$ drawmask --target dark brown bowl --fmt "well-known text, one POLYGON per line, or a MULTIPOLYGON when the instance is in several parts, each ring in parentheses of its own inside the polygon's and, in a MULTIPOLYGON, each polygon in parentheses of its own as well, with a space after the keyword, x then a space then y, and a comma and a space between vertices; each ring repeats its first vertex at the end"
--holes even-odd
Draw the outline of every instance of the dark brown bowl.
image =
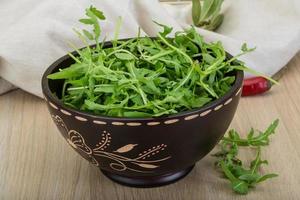
MULTIPOLYGON (((169 116, 157 118, 122 118, 94 115, 70 108, 64 105, 53 93, 61 94, 63 80, 48 80, 47 75, 69 66, 74 63, 73 59, 66 55, 52 64, 45 72, 42 79, 42 88, 49 111, 60 132, 73 149, 86 159, 96 166, 100 168, 105 175, 116 182, 130 186, 141 187, 150 187, 168 184, 178 180, 188 174, 195 164, 198 161, 211 151, 224 134, 232 120, 239 102, 243 78, 243 71, 235 71, 236 80, 229 92, 222 97, 210 103, 203 107, 169 116)), ((108 42, 104 45, 107 47, 112 44, 108 42)))

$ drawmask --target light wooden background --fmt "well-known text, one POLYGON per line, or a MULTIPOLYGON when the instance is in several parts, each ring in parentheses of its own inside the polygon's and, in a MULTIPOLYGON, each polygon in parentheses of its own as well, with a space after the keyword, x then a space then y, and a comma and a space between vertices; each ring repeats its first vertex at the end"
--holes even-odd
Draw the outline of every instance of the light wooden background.
MULTIPOLYGON (((300 81, 300 52, 290 63, 280 82, 280 86, 275 86, 269 94, 242 99, 237 112, 231 126, 244 133, 252 126, 263 130, 274 118, 280 118, 280 125, 276 134, 272 139, 271 145, 263 151, 263 158, 268 159, 270 163, 269 167, 265 168, 265 172, 276 172, 281 175, 277 178, 262 184, 246 196, 240 196, 233 193, 226 180, 220 178, 220 174, 213 167, 214 158, 209 155, 199 162, 192 172, 184 179, 174 184, 163 187, 148 189, 138 189, 121 186, 112 182, 102 175, 98 169, 84 160, 71 149, 59 134, 50 118, 43 100, 19 90, 0 96, 0 199, 28 199, 32 200, 37 199, 134 199, 141 200, 146 199, 153 200, 160 199, 173 200, 186 199, 190 200, 199 199, 259 199, 263 200, 274 199, 300 199, 300 95, 299 91, 300 81)), ((250 158, 254 156, 252 152, 245 152, 244 157, 250 158)))

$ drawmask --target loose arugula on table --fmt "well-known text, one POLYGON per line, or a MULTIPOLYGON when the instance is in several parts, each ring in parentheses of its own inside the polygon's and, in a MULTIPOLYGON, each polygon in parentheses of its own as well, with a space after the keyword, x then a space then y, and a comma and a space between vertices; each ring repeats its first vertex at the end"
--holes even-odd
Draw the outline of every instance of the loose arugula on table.
POLYGON ((192 0, 192 15, 193 23, 195 26, 203 28, 209 30, 215 30, 222 24, 224 17, 224 15, 220 13, 223 0, 203 0, 203 2, 201 5, 201 0, 192 0))
POLYGON ((158 33, 156 38, 142 37, 138 34, 136 38, 125 40, 118 40, 121 23, 119 19, 114 38, 111 42, 111 47, 104 46, 105 40, 100 43, 101 29, 99 21, 106 19, 102 12, 92 6, 86 10, 86 18, 80 19, 81 23, 92 27, 92 31, 84 29, 82 31, 74 30, 87 47, 80 49, 70 44, 76 51, 77 55, 69 53, 76 63, 69 66, 62 66, 59 71, 49 75, 48 79, 64 79, 62 94, 56 94, 66 106, 100 115, 119 117, 158 117, 164 115, 169 115, 200 107, 224 95, 231 87, 235 80, 234 70, 249 70, 242 61, 237 60, 238 57, 253 50, 244 45, 240 54, 229 59, 221 43, 222 42, 206 43, 193 27, 187 30, 176 32, 173 38, 167 36, 172 32, 172 28, 155 22, 158 26, 162 27, 163 31, 158 33), (94 42, 95 46, 89 46, 89 42, 94 42))
POLYGON ((258 184, 268 179, 279 176, 276 173, 262 174, 258 171, 262 165, 267 165, 269 161, 261 159, 261 149, 269 144, 269 139, 270 135, 274 134, 277 126, 278 126, 279 121, 277 118, 264 132, 258 131, 258 135, 252 128, 246 138, 241 138, 239 134, 235 130, 231 130, 228 132, 228 136, 223 137, 220 143, 221 150, 212 156, 218 157, 216 164, 221 170, 226 177, 231 183, 231 187, 236 193, 243 194, 247 194, 251 188, 253 188, 258 184), (241 160, 237 157, 239 152, 239 147, 247 147, 255 150, 256 154, 255 158, 251 162, 249 167, 245 166, 241 160))

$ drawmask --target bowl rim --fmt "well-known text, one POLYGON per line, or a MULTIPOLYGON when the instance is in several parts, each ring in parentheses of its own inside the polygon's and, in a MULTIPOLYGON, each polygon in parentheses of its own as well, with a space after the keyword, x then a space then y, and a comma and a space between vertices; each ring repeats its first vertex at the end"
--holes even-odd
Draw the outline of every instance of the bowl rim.
MULTIPOLYGON (((243 82, 244 74, 243 70, 237 70, 233 71, 236 72, 235 77, 236 78, 234 83, 230 89, 226 94, 219 98, 199 108, 196 108, 174 114, 165 116, 157 117, 138 118, 118 117, 114 117, 94 114, 86 112, 71 108, 65 105, 56 97, 52 93, 50 89, 48 80, 47 76, 60 66, 60 63, 68 59, 73 59, 67 54, 58 59, 54 62, 47 68, 43 74, 41 82, 43 95, 44 95, 45 99, 50 101, 55 104, 59 106, 63 109, 68 112, 74 113, 77 115, 85 117, 107 121, 116 121, 125 122, 130 121, 145 122, 156 120, 156 121, 165 120, 184 117, 207 111, 212 109, 236 94, 241 88, 243 82)), ((103 46, 104 48, 111 45, 111 41, 106 41, 103 46)), ((76 50, 70 53, 73 55, 77 55, 76 50)), ((135 38, 127 38, 122 40, 129 40, 135 38)), ((227 53, 230 58, 232 56, 227 53)), ((92 47, 96 45, 90 45, 92 47)), ((80 48, 82 49, 86 47, 80 48)))

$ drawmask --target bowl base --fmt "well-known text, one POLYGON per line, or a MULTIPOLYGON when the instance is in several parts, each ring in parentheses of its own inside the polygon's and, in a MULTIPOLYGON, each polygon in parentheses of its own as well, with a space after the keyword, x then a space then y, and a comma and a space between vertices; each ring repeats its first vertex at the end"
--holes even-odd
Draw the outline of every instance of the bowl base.
POLYGON ((122 176, 103 170, 101 170, 104 175, 113 181, 126 186, 135 187, 147 188, 150 187, 156 187, 165 185, 173 183, 179 180, 184 177, 193 169, 194 165, 193 166, 186 168, 186 169, 158 176, 148 177, 130 177, 122 176))

